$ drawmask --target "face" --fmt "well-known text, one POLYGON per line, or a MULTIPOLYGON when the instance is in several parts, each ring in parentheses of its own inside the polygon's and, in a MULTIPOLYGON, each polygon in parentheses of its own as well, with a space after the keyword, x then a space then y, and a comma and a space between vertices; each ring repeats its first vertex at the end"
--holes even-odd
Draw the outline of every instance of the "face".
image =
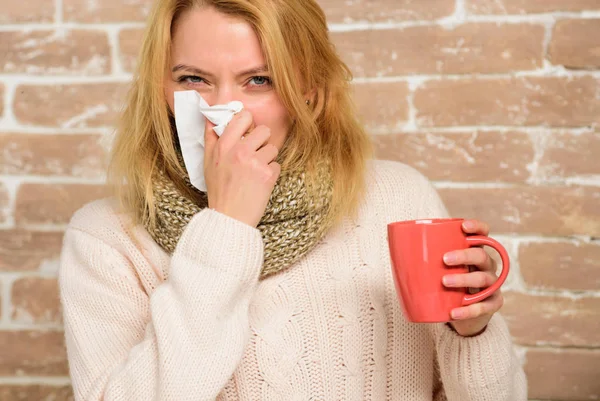
POLYGON ((181 15, 176 23, 172 39, 172 47, 170 68, 167 72, 165 93, 170 109, 174 110, 174 91, 185 90, 195 90, 206 100, 209 105, 224 104, 234 100, 241 101, 247 110, 252 113, 256 125, 265 125, 271 129, 270 143, 281 149, 291 125, 291 121, 286 109, 280 100, 271 83, 270 73, 266 69, 266 63, 258 38, 250 25, 240 19, 236 19, 218 12, 209 7, 191 10, 181 15))

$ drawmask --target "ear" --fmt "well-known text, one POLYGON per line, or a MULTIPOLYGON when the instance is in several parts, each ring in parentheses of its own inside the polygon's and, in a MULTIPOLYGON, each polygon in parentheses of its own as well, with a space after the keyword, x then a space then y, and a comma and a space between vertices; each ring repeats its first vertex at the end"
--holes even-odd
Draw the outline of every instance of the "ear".
POLYGON ((310 105, 316 104, 315 103, 317 95, 317 89, 312 89, 306 93, 304 97, 306 101, 308 101, 310 105))
POLYGON ((325 90, 322 88, 315 88, 305 93, 305 99, 310 101, 310 106, 308 106, 310 111, 314 118, 320 116, 323 111, 324 107, 325 95, 325 90))

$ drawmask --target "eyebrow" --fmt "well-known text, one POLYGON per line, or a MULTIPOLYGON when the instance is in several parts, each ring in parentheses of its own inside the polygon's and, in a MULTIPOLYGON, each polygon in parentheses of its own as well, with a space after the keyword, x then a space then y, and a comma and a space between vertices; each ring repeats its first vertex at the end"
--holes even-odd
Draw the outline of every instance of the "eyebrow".
MULTIPOLYGON (((196 67, 182 64, 177 64, 172 70, 173 73, 181 71, 186 71, 200 75, 210 77, 214 77, 214 75, 208 72, 196 67)), ((257 74, 269 72, 267 66, 258 67, 243 71, 236 75, 239 77, 257 74)))

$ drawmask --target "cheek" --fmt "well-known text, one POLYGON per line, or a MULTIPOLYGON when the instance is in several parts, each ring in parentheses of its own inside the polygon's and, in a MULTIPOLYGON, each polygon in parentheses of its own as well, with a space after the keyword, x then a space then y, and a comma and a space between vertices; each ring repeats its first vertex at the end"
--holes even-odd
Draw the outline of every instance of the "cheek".
POLYGON ((284 143, 291 125, 291 120, 286 109, 276 96, 273 96, 273 99, 249 103, 245 104, 247 108, 252 114, 256 125, 263 125, 269 127, 271 130, 271 138, 268 142, 280 148, 284 143))

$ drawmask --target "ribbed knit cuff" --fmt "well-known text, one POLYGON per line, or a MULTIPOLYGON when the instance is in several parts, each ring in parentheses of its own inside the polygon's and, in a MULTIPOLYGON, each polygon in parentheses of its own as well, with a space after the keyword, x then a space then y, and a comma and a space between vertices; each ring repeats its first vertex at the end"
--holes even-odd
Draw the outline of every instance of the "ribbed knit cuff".
POLYGON ((505 322, 501 316, 496 314, 491 319, 485 331, 478 336, 470 337, 462 337, 445 324, 436 325, 437 350, 441 372, 447 392, 456 396, 460 395, 465 400, 491 400, 500 399, 498 392, 509 391, 514 374, 513 370, 518 368, 514 363, 514 354, 511 337, 505 322))
POLYGON ((246 224, 211 209, 206 208, 193 217, 182 234, 174 253, 173 258, 184 258, 191 261, 197 261, 206 268, 213 268, 225 273, 229 273, 242 281, 257 279, 263 264, 263 254, 264 248, 262 236, 259 230, 246 224))

